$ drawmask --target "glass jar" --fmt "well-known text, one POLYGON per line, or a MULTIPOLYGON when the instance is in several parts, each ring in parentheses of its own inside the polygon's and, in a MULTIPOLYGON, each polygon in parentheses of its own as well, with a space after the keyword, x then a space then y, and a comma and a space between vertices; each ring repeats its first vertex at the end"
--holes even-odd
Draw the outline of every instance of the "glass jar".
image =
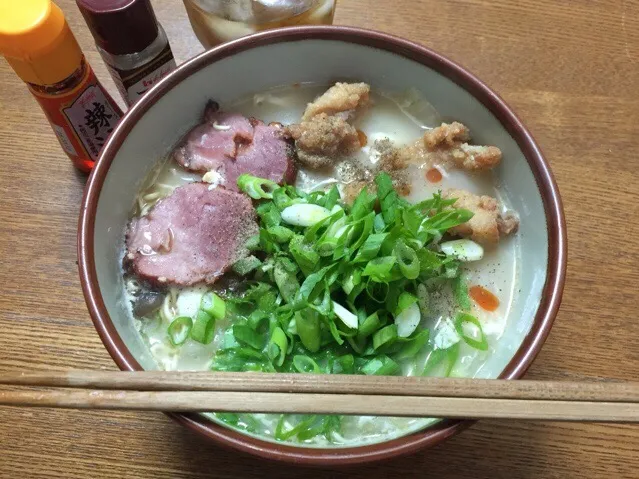
POLYGON ((300 25, 309 25, 332 24, 336 0, 183 0, 193 29, 200 42, 207 48, 259 31, 280 27, 300 25))

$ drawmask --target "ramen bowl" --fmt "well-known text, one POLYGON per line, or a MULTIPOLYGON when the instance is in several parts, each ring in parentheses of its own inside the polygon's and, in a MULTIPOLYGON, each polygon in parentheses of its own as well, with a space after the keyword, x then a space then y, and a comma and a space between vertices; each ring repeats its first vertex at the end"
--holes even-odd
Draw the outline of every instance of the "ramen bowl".
MULTIPOLYGON (((433 51, 409 41, 381 33, 352 28, 330 26, 281 29, 250 36, 212 49, 184 63, 146 94, 123 118, 106 144, 90 178, 84 196, 78 234, 79 268, 84 295, 97 332, 119 368, 128 371, 158 368, 141 339, 124 304, 122 285, 122 257, 124 233, 140 183, 160 158, 165 157, 185 133, 201 119, 202 106, 211 98, 224 102, 279 86, 312 83, 328 84, 336 80, 355 79, 369 83, 377 90, 395 91, 417 88, 444 118, 456 119, 467 125, 478 143, 499 145, 505 158, 494 173, 497 183, 521 218, 519 234, 520 256, 517 295, 508 314, 507 325, 496 349, 477 377, 516 379, 524 374, 540 350, 549 333, 560 304, 566 269, 566 230, 560 196, 548 164, 530 133, 504 101, 470 72, 433 51)), ((469 427, 470 421, 440 420, 421 430, 378 443, 341 447, 313 447, 280 443, 234 430, 198 414, 169 414, 175 421, 220 445, 272 460, 311 465, 341 465, 369 462, 406 454, 435 445, 469 427)))

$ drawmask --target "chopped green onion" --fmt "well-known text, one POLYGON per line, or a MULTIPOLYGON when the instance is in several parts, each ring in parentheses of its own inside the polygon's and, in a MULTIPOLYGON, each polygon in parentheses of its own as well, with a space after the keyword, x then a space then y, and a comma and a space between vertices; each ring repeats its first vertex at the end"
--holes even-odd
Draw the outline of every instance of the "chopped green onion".
MULTIPOLYGON (((337 236, 335 238, 335 246, 332 257, 332 261, 336 261, 342 258, 348 254, 348 246, 352 240, 354 229, 354 225, 351 224, 344 226, 343 230, 337 232, 337 236)), ((332 241, 332 238, 327 240, 332 241)))
POLYGON ((238 342, 236 341, 232 331, 232 329, 227 329, 222 336, 222 343, 218 351, 218 355, 222 351, 227 350, 231 350, 240 346, 238 342))
POLYGON ((256 257, 252 255, 246 257, 239 260, 232 265, 232 270, 239 275, 244 276, 248 274, 258 268, 263 263, 256 257))
POLYGON ((275 289, 273 286, 264 282, 257 282, 250 287, 244 294, 241 298, 242 301, 252 302, 257 301, 261 298, 268 293, 272 293, 275 289))
POLYGON ((343 340, 339 330, 336 325, 333 319, 329 318, 328 318, 326 319, 325 319, 327 326, 328 324, 329 331, 334 340, 338 345, 342 345, 344 342, 344 338, 343 340))
POLYGON ((427 287, 423 284, 419 284, 417 287, 417 292, 418 302, 422 315, 427 315, 430 310, 429 308, 430 302, 430 296, 427 287))
POLYGON ((215 319, 223 319, 226 314, 226 305, 223 299, 214 293, 209 291, 202 298, 200 306, 200 309, 204 311, 210 315, 215 319))
POLYGON ((343 280, 342 285, 342 289, 347 295, 351 293, 355 287, 361 283, 361 275, 362 271, 358 268, 353 268, 346 274, 343 280))
POLYGON ((336 240, 343 235, 346 231, 346 218, 344 215, 340 215, 340 217, 329 225, 324 233, 320 238, 319 243, 328 240, 336 240))
POLYGON ((401 314, 401 313, 412 305, 418 302, 418 298, 410 293, 405 292, 401 292, 398 299, 396 308, 394 312, 396 317, 401 314))
POLYGON ((440 212, 433 216, 427 219, 425 223, 423 223, 422 226, 427 223, 430 228, 436 229, 442 233, 454 227, 467 222, 474 216, 474 213, 468 210, 462 209, 455 209, 451 210, 447 210, 440 212))
POLYGON ((245 246, 249 251, 254 251, 259 249, 260 247, 260 236, 261 235, 257 234, 252 236, 246 241, 245 246))
POLYGON ((447 363, 442 375, 445 377, 449 377, 456 363, 459 356, 459 343, 458 343, 446 349, 436 349, 431 352, 426 361, 422 375, 425 376, 430 375, 434 369, 444 361, 447 363))
POLYGON ((377 331, 373 335, 373 347, 376 351, 383 347, 387 347, 393 344, 397 340, 398 336, 398 330, 396 324, 391 324, 377 331))
POLYGON ((293 264, 284 258, 279 258, 275 265, 273 275, 274 273, 274 279, 285 302, 290 303, 294 301, 296 295, 300 288, 296 275, 290 271, 291 269, 288 263, 293 264))
POLYGON ((383 199, 390 194, 395 191, 392 185, 392 179, 387 173, 383 172, 376 176, 375 183, 377 187, 377 194, 379 199, 383 199))
POLYGON ((438 254, 426 248, 423 248, 416 251, 420 266, 420 275, 432 276, 438 274, 438 273, 442 266, 442 261, 438 254))
POLYGON ((239 420, 239 415, 234 413, 215 413, 215 416, 222 421, 227 424, 237 427, 239 420))
POLYGON ((374 212, 370 212, 369 214, 365 216, 360 220, 354 223, 353 235, 351 239, 352 243, 348 246, 350 255, 354 252, 358 251, 361 246, 363 245, 370 235, 373 228, 374 216, 374 212))
POLYGON ((215 318, 203 309, 200 309, 197 314, 190 333, 192 339, 203 344, 208 344, 212 342, 215 332, 215 318))
MULTIPOLYGON (((347 299, 351 304, 354 303, 357 298, 365 289, 367 285, 367 283, 360 282, 360 283, 354 286, 352 290, 348 295, 347 299)), ((378 285, 382 285, 379 283, 372 283, 378 285)))
POLYGON ((379 173, 375 179, 375 182, 377 186, 377 195, 379 200, 383 218, 386 224, 394 223, 399 212, 399 208, 402 203, 397 193, 392 186, 392 179, 387 173, 379 173))
POLYGON ((397 258, 393 256, 386 256, 382 257, 379 257, 372 260, 367 264, 361 276, 370 276, 373 281, 380 282, 387 282, 393 279, 393 276, 391 272, 397 262, 397 258))
MULTIPOLYGON (((254 349, 247 348, 243 347, 237 347, 231 350, 233 355, 235 355, 241 358, 246 359, 264 360, 265 358, 263 353, 254 349)), ((226 351, 221 351, 222 354, 226 351)))
POLYGON ((423 219, 423 215, 411 208, 402 211, 402 219, 403 227, 411 233, 411 236, 417 236, 418 231, 423 219))
POLYGON ((306 243, 304 237, 300 235, 296 235, 291 240, 289 246, 289 251, 299 266, 303 273, 310 274, 319 262, 320 257, 310 244, 306 243))
POLYGON ((277 305, 277 294, 275 288, 270 287, 260 292, 260 295, 256 299, 256 303, 259 310, 263 312, 269 313, 273 311, 277 305))
POLYGON ((366 287, 366 291, 369 297, 373 300, 379 303, 384 303, 386 300, 389 293, 389 287, 388 283, 383 282, 383 283, 376 282, 371 279, 367 282, 366 287))
MULTIPOLYGON (((421 313, 415 297, 413 297, 416 300, 407 307, 403 308, 399 314, 395 316, 395 324, 397 327, 397 333, 399 337, 404 338, 409 337, 418 327, 421 321, 421 313)), ((408 295, 408 293, 402 293, 402 295, 408 295)), ((400 296, 400 305, 402 300, 400 296)), ((397 310, 400 310, 399 305, 397 310)))
POLYGON ((279 420, 275 430, 274 436, 276 440, 285 441, 291 438, 296 436, 300 433, 310 428, 317 420, 317 416, 311 416, 297 424, 297 425, 287 431, 284 430, 284 422, 288 415, 282 415, 279 420))
POLYGON ((237 182, 238 188, 243 192, 247 194, 254 199, 272 199, 274 191, 280 187, 274 182, 263 178, 259 178, 248 174, 243 174, 238 177, 237 182))
POLYGON ((309 306, 325 317, 329 317, 333 311, 333 306, 331 298, 330 290, 328 284, 326 280, 324 280, 324 285, 323 294, 321 298, 319 296, 311 303, 309 303, 309 306))
POLYGON ((269 318, 269 314, 263 310, 259 309, 254 311, 249 315, 247 319, 248 321, 248 325, 252 330, 257 332, 261 332, 265 330, 264 325, 268 323, 269 318))
POLYGON ((270 227, 275 226, 280 224, 282 220, 280 213, 276 206, 272 203, 268 202, 259 205, 256 209, 258 215, 266 227, 270 227))
POLYGON ((348 327, 352 329, 358 329, 358 321, 357 316, 339 304, 334 301, 332 304, 335 315, 348 327))
POLYGON ((355 362, 353 354, 348 354, 340 357, 335 358, 331 371, 332 374, 353 374, 355 370, 354 364, 355 362))
POLYGON ((307 276, 307 277, 302 284, 299 290, 299 299, 305 301, 314 299, 314 297, 312 294, 317 286, 324 278, 331 268, 330 266, 322 268, 318 271, 307 276))
POLYGON ((383 243, 387 237, 389 233, 378 233, 369 235, 359 249, 356 256, 352 261, 356 263, 361 262, 366 262, 370 261, 376 257, 383 243))
POLYGON ((302 430, 298 431, 297 437, 299 441, 305 441, 319 435, 324 435, 326 436, 333 426, 331 426, 331 421, 330 419, 334 416, 318 416, 314 422, 309 426, 302 430))
POLYGON ((263 336, 259 334, 255 331, 249 326, 240 324, 235 324, 233 327, 233 334, 236 340, 240 343, 245 344, 253 348, 261 351, 263 349, 265 340, 264 340, 263 336))
POLYGON ((276 327, 271 334, 270 340, 268 345, 267 352, 270 359, 278 366, 282 366, 288 349, 288 340, 286 335, 280 327, 276 327))
POLYGON ((330 216, 316 223, 312 226, 307 228, 304 234, 306 242, 312 243, 316 242, 316 240, 321 230, 326 227, 326 231, 320 235, 320 238, 324 236, 330 227, 335 223, 339 221, 345 216, 344 209, 335 209, 334 213, 332 210, 330 216))
POLYGON ((460 275, 460 270, 459 266, 460 266, 458 261, 447 261, 443 263, 445 268, 444 277, 446 278, 453 279, 460 275))
POLYGON ((486 351, 488 348, 488 343, 479 320, 473 316, 467 313, 461 313, 457 315, 455 322, 455 328, 460 337, 468 344, 472 347, 479 350, 486 351), (465 323, 475 326, 479 333, 479 339, 476 339, 467 334, 464 328, 465 323))
POLYGON ((363 217, 372 212, 374 204, 377 198, 376 194, 369 193, 367 188, 365 186, 359 194, 355 200, 352 206, 350 213, 354 220, 358 220, 363 217))
MULTIPOLYGON (((214 309, 214 297, 208 294, 201 309, 215 315, 210 323, 214 326, 215 317, 225 315, 233 320, 221 338, 223 344, 214 357, 212 369, 232 371, 308 372, 382 374, 400 374, 399 361, 413 361, 427 346, 430 331, 419 327, 423 315, 429 314, 429 289, 452 285, 456 299, 462 285, 460 260, 434 247, 451 227, 468 220, 473 213, 453 208, 454 200, 443 200, 439 194, 417 205, 411 205, 394 190, 392 178, 385 174, 379 174, 374 192, 361 191, 351 207, 339 203, 339 192, 335 186, 329 190, 306 193, 291 186, 275 187, 267 182, 243 180, 248 190, 257 182, 272 199, 262 197, 256 208, 261 232, 248 241, 247 248, 265 255, 250 256, 233 265, 249 286, 245 293, 227 292, 229 313, 214 309)), ((478 348, 487 347, 480 325, 462 315, 453 320, 448 318, 434 333, 433 344, 447 352, 429 354, 429 365, 440 355, 438 366, 454 365, 462 340, 478 348)), ((295 437, 300 441, 330 432, 339 425, 339 419, 325 416, 282 416, 277 433, 278 440, 295 437)), ((202 313, 198 325, 210 325, 202 313)))
POLYGON ((293 357, 293 364, 295 368, 300 373, 320 373, 321 371, 319 365, 312 359, 308 356, 304 355, 297 355, 293 357))
POLYGON ((193 325, 193 320, 189 317, 181 316, 176 318, 172 321, 168 327, 168 332, 169 338, 172 344, 176 346, 183 344, 189 336, 193 325))
POLYGON ((319 416, 313 424, 305 429, 298 432, 297 437, 299 441, 305 441, 321 434, 325 434, 329 423, 329 418, 333 416, 319 416))
POLYGON ((250 359, 252 360, 259 361, 262 365, 262 371, 274 370, 270 364, 267 365, 268 361, 266 355, 261 352, 248 348, 241 347, 236 349, 236 353, 238 357, 244 360, 250 359))
POLYGON ((268 231, 267 229, 261 229, 259 234, 260 236, 260 245, 262 250, 267 253, 270 254, 278 253, 281 249, 280 245, 275 239, 268 231))
POLYGON ((311 352, 317 352, 320 348, 321 335, 320 334, 320 322, 316 312, 310 309, 307 309, 302 312, 297 312, 295 315, 295 322, 298 336, 306 349, 311 352))
POLYGON ((324 203, 325 204, 321 205, 330 210, 336 205, 340 198, 340 194, 338 189, 335 184, 324 196, 324 203))
POLYGON ((267 232, 270 234, 273 239, 279 243, 287 243, 294 236, 294 232, 290 229, 280 225, 275 225, 267 228, 267 232))
POLYGON ((331 215, 330 211, 323 207, 317 205, 304 203, 299 203, 297 204, 293 204, 285 208, 281 213, 282 220, 288 224, 297 226, 310 227, 330 216, 331 215))
POLYGON ((359 355, 363 354, 367 344, 367 342, 366 338, 360 338, 356 336, 357 337, 351 338, 347 338, 347 341, 353 350, 353 351, 359 355))
POLYGON ((360 373, 367 375, 392 375, 397 374, 400 370, 399 365, 389 357, 384 355, 381 355, 366 362, 360 369, 360 373))
POLYGON ((280 211, 293 204, 302 202, 303 200, 298 197, 293 187, 285 187, 277 188, 273 193, 273 202, 277 209, 280 211))
POLYGON ((360 337, 364 338, 369 336, 382 327, 384 323, 379 317, 378 312, 375 312, 364 319, 364 321, 360 324, 358 333, 360 337))
POLYGON ((317 243, 316 247, 318 254, 322 257, 328 257, 333 255, 336 250, 338 246, 338 239, 325 239, 317 243))
POLYGON ((483 258, 484 252, 483 247, 471 240, 467 239, 460 239, 445 242, 440 244, 441 251, 462 261, 467 262, 477 261, 483 258))
POLYGON ((454 296, 458 306, 463 311, 469 311, 471 308, 471 301, 469 295, 468 287, 463 275, 459 275, 452 280, 452 284, 454 296))
POLYGON ((419 276, 420 270, 420 264, 416 252, 400 239, 395 245, 394 254, 397 260, 401 273, 409 280, 415 279, 419 276))
POLYGON ((397 360, 405 360, 413 358, 417 354, 421 351, 424 346, 428 343, 429 337, 429 330, 425 329, 418 333, 413 337, 408 339, 406 343, 399 352, 393 357, 397 360))

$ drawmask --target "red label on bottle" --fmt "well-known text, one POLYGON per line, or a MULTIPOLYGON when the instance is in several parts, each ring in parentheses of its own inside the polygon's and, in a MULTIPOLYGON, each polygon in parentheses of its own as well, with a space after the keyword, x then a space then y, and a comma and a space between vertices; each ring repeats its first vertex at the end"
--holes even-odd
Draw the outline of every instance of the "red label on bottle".
POLYGON ((91 68, 87 64, 87 72, 78 86, 69 91, 58 94, 47 94, 31 89, 50 122, 62 147, 77 167, 86 172, 90 171, 109 135, 122 116, 121 110, 110 96, 101 86, 91 68))
POLYGON ((129 105, 133 105, 148 90, 176 68, 176 64, 169 44, 167 44, 160 54, 152 61, 142 66, 132 70, 122 70, 111 66, 105 62, 120 92, 129 105))

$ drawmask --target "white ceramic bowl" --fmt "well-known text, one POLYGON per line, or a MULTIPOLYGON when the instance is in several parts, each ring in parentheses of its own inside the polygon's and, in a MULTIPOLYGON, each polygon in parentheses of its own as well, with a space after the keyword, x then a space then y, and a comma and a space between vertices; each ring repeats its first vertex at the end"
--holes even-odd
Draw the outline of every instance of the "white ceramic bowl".
MULTIPOLYGON (((120 263, 124 229, 140 182, 161 156, 165 156, 184 134, 200 120, 203 105, 212 97, 224 103, 273 87, 301 82, 329 83, 338 80, 349 79, 368 82, 376 89, 398 91, 416 87, 445 118, 458 119, 469 127, 477 144, 498 144, 506 158, 496 171, 501 187, 521 217, 520 240, 523 253, 520 282, 521 294, 514 304, 501 345, 482 370, 486 377, 518 378, 527 370, 548 334, 560 303, 566 264, 566 233, 560 197, 548 166, 530 134, 504 102, 478 79, 459 66, 422 46, 385 34, 344 27, 301 27, 260 33, 213 49, 185 63, 145 95, 127 114, 117 127, 104 149, 87 186, 80 223, 79 240, 80 273, 89 310, 102 340, 119 367, 124 370, 155 369, 156 365, 146 350, 123 304, 120 263)), ((199 415, 172 414, 173 418, 217 442, 268 458, 313 464, 343 464, 369 461, 397 455, 439 442, 464 428, 469 422, 443 421, 423 431, 378 444, 359 447, 322 449, 284 445, 254 438, 213 423, 199 415)))

